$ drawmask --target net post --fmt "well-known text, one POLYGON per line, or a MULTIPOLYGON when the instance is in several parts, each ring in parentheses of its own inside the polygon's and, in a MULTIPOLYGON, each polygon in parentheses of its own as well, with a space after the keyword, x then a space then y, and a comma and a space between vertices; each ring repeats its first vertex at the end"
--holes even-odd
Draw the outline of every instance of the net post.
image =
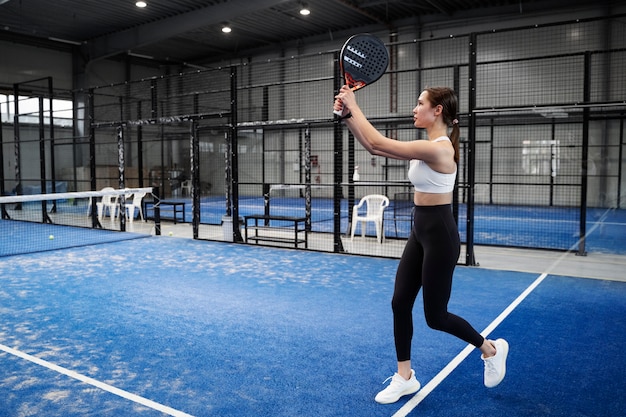
POLYGON ((154 217, 155 227, 155 235, 161 235, 161 230, 160 207, 160 191, 159 187, 154 187, 152 192, 153 204, 154 217))
POLYGON ((91 206, 89 215, 91 216, 92 222, 91 221, 92 228, 97 229, 97 228, 101 229, 103 228, 99 220, 97 213, 97 198, 92 198, 91 201, 91 206))
POLYGON ((262 191, 264 199, 264 215, 266 216, 265 223, 264 221, 264 226, 269 226, 269 219, 267 218, 270 214, 270 185, 267 183, 263 183, 262 187, 262 191))
MULTIPOLYGON (((54 95, 53 84, 53 78, 49 76, 45 78, 47 79, 48 102, 49 131, 50 151, 50 161, 51 183, 51 189, 52 193, 56 193, 56 176, 55 149, 54 121, 53 99, 54 95)), ((56 213, 56 200, 53 200, 50 210, 51 213, 56 213)))
MULTIPOLYGON (((40 178, 41 194, 47 194, 45 153, 44 115, 43 110, 44 104, 44 100, 43 96, 39 96, 38 99, 38 122, 39 144, 40 168, 40 178)), ((42 223, 52 223, 47 215, 47 200, 41 200, 41 207, 42 223)))

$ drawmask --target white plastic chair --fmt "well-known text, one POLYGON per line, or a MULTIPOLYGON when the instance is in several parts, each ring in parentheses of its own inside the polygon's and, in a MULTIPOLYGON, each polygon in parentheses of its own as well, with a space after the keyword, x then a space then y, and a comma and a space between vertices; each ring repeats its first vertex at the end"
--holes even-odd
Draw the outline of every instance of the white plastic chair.
MULTIPOLYGON (((96 203, 97 209, 98 219, 102 220, 103 216, 105 216, 108 210, 109 215, 112 219, 117 218, 118 212, 118 195, 103 195, 102 200, 96 203)), ((111 187, 105 187, 100 191, 112 191, 115 189, 111 187)))
POLYGON ((380 244, 384 240, 383 221, 384 209, 389 206, 389 200, 387 196, 374 194, 372 195, 368 195, 363 197, 358 204, 353 206, 351 236, 352 241, 359 221, 361 224, 361 236, 364 238, 367 222, 373 222, 375 225, 377 239, 380 244), (365 206, 365 214, 359 214, 363 211, 362 206, 365 206))
POLYGON ((131 204, 126 202, 125 207, 127 219, 131 222, 133 222, 135 215, 135 207, 138 211, 138 213, 141 220, 144 220, 142 208, 142 201, 146 194, 145 192, 141 193, 134 193, 131 204))
POLYGON ((191 195, 191 180, 186 180, 181 183, 182 196, 183 195, 184 197, 185 194, 189 196, 191 195))

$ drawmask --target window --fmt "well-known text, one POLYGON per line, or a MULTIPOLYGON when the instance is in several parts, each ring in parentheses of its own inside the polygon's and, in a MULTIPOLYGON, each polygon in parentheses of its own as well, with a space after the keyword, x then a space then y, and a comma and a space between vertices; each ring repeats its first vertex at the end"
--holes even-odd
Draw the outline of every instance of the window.
POLYGON ((522 168, 524 173, 528 175, 535 175, 542 176, 549 175, 555 178, 559 169, 560 149, 559 140, 524 140, 522 151, 522 168))
MULTIPOLYGON (((52 116, 54 120, 54 125, 62 127, 71 127, 73 124, 73 105, 71 100, 52 99, 52 116)), ((18 102, 20 117, 20 123, 39 124, 39 97, 30 97, 20 96, 18 102)), ((12 124, 14 121, 15 100, 13 95, 0 94, 0 117, 3 124, 8 123, 12 124)), ((50 121, 50 100, 43 99, 44 124, 49 125, 50 121)))

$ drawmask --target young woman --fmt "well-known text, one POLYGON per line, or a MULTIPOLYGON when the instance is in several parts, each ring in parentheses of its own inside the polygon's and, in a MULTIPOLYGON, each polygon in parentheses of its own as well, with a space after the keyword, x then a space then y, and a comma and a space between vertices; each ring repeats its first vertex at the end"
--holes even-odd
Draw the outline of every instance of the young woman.
POLYGON ((385 137, 368 121, 356 102, 354 93, 345 85, 336 96, 334 110, 343 109, 342 120, 365 149, 374 155, 410 161, 408 176, 415 189, 414 198, 415 209, 413 227, 397 269, 392 304, 395 343, 397 360, 397 372, 392 376, 390 385, 376 395, 375 400, 384 404, 396 402, 402 396, 414 393, 419 390, 420 385, 411 366, 411 342, 413 333, 412 310, 417 294, 422 288, 425 319, 429 327, 449 333, 480 349, 484 363, 484 384, 488 387, 496 387, 505 376, 508 344, 503 338, 493 341, 485 339, 463 318, 448 312, 447 307, 451 292, 453 274, 460 252, 460 241, 451 206, 459 155, 459 128, 457 118, 457 99, 453 90, 445 87, 427 88, 420 94, 417 105, 413 110, 414 126, 426 130, 428 139, 405 142, 385 137), (448 137, 449 126, 452 132, 448 137))

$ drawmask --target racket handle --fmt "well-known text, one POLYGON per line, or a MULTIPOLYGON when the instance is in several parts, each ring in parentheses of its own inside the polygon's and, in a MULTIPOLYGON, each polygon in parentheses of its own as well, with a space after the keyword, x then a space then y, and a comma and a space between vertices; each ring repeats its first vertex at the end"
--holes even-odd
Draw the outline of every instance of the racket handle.
POLYGON ((337 110, 333 110, 333 113, 338 116, 341 117, 343 112, 343 106, 342 102, 338 99, 336 99, 336 100, 341 107, 337 110))

